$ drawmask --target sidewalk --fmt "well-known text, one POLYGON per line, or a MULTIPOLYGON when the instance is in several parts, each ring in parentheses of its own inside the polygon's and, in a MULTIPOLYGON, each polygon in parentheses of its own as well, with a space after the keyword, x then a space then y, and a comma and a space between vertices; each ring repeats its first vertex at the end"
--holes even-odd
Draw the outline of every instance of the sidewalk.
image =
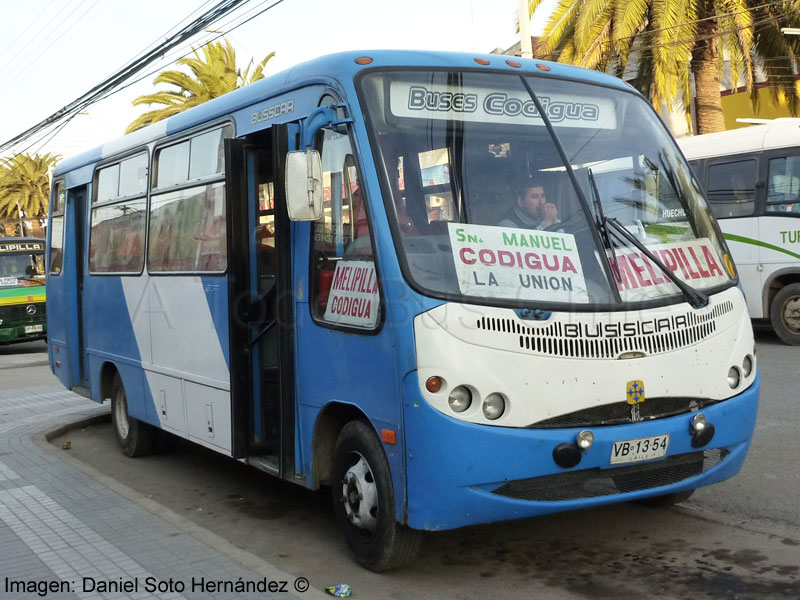
MULTIPOLYGON (((306 591, 309 581, 278 569, 140 495, 124 485, 98 473, 69 457, 69 452, 46 443, 44 433, 74 422, 107 416, 109 409, 63 389, 59 384, 27 384, 6 369, 0 382, 0 572, 0 598, 53 598, 320 598, 329 597, 314 589, 306 591)), ((19 370, 20 377, 35 371, 19 370)), ((30 366, 39 362, 29 356, 30 366)))

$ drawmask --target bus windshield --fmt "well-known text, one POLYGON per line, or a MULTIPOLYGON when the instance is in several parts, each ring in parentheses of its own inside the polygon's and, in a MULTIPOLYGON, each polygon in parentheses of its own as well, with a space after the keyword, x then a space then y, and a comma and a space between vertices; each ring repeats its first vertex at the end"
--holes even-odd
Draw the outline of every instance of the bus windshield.
POLYGON ((436 297, 503 304, 612 306, 663 299, 680 301, 681 291, 661 267, 696 289, 707 289, 732 283, 732 271, 708 208, 675 144, 644 100, 635 94, 596 85, 549 78, 451 71, 397 71, 365 75, 359 84, 386 189, 391 199, 387 205, 405 275, 418 290, 436 297), (645 252, 602 223, 611 218, 650 250, 645 252), (661 266, 645 255, 654 254, 661 266))
POLYGON ((44 257, 43 252, 21 253, 9 253, 3 252, 0 248, 0 287, 19 286, 21 280, 27 280, 41 279, 43 284, 44 274, 44 257))

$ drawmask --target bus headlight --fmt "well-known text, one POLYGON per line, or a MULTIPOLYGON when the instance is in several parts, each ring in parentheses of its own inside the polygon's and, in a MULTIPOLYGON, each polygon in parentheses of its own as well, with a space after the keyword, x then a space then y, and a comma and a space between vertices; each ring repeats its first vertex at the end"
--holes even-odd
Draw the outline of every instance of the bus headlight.
POLYGON ((486 418, 490 420, 496 420, 505 412, 505 399, 500 393, 490 393, 485 399, 482 406, 483 413, 486 418))
POLYGON ((729 370, 727 377, 727 381, 730 388, 735 389, 739 386, 741 377, 738 367, 732 366, 729 370))
POLYGON ((742 368, 744 377, 746 378, 749 377, 752 372, 753 368, 753 361, 752 356, 748 355, 744 357, 742 368))
POLYGON ((692 417, 690 427, 691 432, 700 432, 706 429, 707 423, 705 415, 702 413, 698 413, 692 417))
POLYGON ((448 402, 451 409, 455 412, 460 413, 465 411, 470 407, 472 400, 472 392, 465 386, 459 385, 451 391, 448 397, 448 402))
POLYGON ((582 430, 577 434, 576 438, 576 442, 579 448, 583 450, 589 449, 592 445, 594 441, 594 436, 592 432, 588 430, 582 430))

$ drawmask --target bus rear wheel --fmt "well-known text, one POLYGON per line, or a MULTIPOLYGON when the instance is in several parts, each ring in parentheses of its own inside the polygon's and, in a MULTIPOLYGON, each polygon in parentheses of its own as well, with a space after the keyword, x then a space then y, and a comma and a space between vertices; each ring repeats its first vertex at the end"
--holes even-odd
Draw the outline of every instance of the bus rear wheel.
POLYGON ((155 438, 155 431, 150 425, 129 416, 127 404, 127 396, 119 374, 116 373, 112 386, 111 405, 112 422, 117 440, 124 454, 129 457, 138 457, 148 454, 152 451, 155 438))
POLYGON ((784 287, 775 295, 770 306, 770 318, 774 331, 783 342, 790 345, 800 345, 800 283, 794 283, 784 287))
POLYGON ((362 421, 353 421, 344 426, 335 445, 332 478, 332 488, 335 513, 348 545, 355 555, 358 562, 372 571, 379 572, 400 568, 411 563, 418 553, 421 539, 421 532, 408 528, 395 520, 395 503, 390 469, 381 444, 370 426, 362 421))

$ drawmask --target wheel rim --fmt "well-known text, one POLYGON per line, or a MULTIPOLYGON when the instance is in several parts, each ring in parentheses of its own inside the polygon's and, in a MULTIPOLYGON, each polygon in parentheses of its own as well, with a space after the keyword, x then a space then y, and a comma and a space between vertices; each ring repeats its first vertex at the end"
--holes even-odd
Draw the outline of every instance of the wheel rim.
POLYGON ((126 399, 125 394, 123 389, 119 389, 117 392, 114 405, 114 414, 117 431, 119 435, 122 439, 127 439, 129 430, 129 424, 127 412, 126 399))
POLYGON ((800 296, 793 296, 784 303, 782 313, 782 319, 786 327, 794 333, 796 334, 800 334, 800 296))
POLYGON ((347 470, 342 481, 342 500, 346 515, 351 524, 360 529, 371 534, 376 531, 378 520, 378 490, 373 474, 366 459, 360 454, 356 452, 354 456, 354 463, 347 470))

